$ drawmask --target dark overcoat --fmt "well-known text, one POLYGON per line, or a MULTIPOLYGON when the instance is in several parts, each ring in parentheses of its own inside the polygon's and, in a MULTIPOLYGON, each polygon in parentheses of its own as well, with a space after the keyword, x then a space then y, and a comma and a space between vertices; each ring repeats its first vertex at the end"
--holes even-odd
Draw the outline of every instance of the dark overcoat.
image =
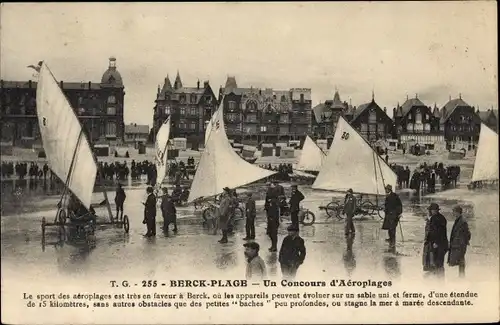
POLYGON ((231 207, 232 201, 231 203, 231 198, 225 196, 220 200, 220 205, 217 210, 217 215, 218 219, 219 227, 222 230, 227 230, 230 217, 231 207))
POLYGON ((463 260, 465 256, 466 252, 471 236, 471 235, 467 221, 461 216, 455 220, 450 236, 450 247, 448 255, 448 264, 451 266, 455 266, 460 264, 463 260))
POLYGON ((396 228, 400 217, 402 213, 402 203, 399 197, 396 193, 392 192, 386 196, 385 201, 384 209, 385 215, 382 227, 382 229, 387 230, 396 228))

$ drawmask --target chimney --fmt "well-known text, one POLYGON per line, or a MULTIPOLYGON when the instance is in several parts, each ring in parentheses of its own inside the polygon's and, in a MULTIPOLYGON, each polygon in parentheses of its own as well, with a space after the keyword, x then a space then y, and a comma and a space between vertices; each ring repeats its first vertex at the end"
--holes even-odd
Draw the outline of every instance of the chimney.
POLYGON ((393 108, 393 118, 396 117, 396 108, 393 108))
POLYGON ((29 87, 31 90, 32 86, 32 80, 29 80, 28 84, 29 82, 29 87))
POLYGON ((385 106, 383 110, 385 111, 383 112, 387 114, 387 108, 385 106))
POLYGON ((209 81, 204 81, 204 88, 207 88, 209 85, 209 81))
POLYGON ((60 88, 63 89, 63 82, 61 79, 60 84, 60 88))
POLYGON ((88 82, 89 90, 91 90, 92 86, 91 81, 88 82))
POLYGON ((200 87, 200 82, 198 79, 197 84, 197 89, 201 88, 200 87))
POLYGON ((259 95, 262 95, 262 92, 260 88, 259 91, 259 95))

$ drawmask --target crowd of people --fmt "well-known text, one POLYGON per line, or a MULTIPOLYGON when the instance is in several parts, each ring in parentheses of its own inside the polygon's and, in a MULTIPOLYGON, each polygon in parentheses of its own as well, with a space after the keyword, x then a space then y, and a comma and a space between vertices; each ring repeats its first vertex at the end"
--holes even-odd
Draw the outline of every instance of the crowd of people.
POLYGON ((435 193, 437 180, 439 180, 442 189, 447 189, 451 186, 456 187, 458 181, 459 181, 461 169, 459 165, 444 166, 444 164, 435 162, 433 165, 428 165, 425 162, 420 165, 411 172, 408 166, 405 167, 397 164, 391 164, 390 166, 395 172, 397 176, 397 180, 398 188, 409 188, 415 190, 418 194, 422 189, 429 193, 435 193))

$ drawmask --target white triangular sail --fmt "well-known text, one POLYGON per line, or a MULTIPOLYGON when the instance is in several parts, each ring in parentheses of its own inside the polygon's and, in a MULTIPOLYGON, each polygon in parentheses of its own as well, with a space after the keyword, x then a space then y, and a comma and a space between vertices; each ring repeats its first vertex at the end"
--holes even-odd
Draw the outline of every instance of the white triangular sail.
POLYGON ((40 70, 36 96, 37 112, 43 146, 51 169, 62 181, 67 182, 67 187, 81 202, 86 208, 90 208, 92 195, 97 172, 97 166, 92 151, 80 124, 74 112, 47 65, 43 63, 40 70))
POLYGON ((170 115, 165 122, 161 126, 156 136, 155 149, 156 155, 155 159, 155 163, 157 171, 157 182, 156 187, 160 188, 163 181, 167 174, 168 170, 168 166, 167 162, 168 158, 167 151, 168 153, 168 147, 170 132, 170 115))
POLYGON ((301 171, 320 171, 322 165, 326 157, 324 153, 310 137, 306 135, 306 137, 301 154, 299 161, 295 169, 301 171))
POLYGON ((331 145, 329 153, 312 187, 313 189, 317 189, 337 191, 345 191, 351 188, 355 193, 374 194, 381 195, 385 194, 385 186, 389 184, 395 189, 397 176, 381 157, 377 155, 371 147, 354 128, 350 126, 344 118, 340 117, 337 126, 333 141, 331 145))
POLYGON ((204 197, 211 197, 222 193, 224 187, 235 188, 248 184, 275 174, 275 172, 260 168, 247 162, 236 153, 229 142, 224 127, 222 102, 221 105, 214 115, 210 124, 212 127, 205 145, 205 149, 200 159, 191 187, 188 202, 204 197))
POLYGON ((479 181, 491 181, 499 179, 499 169, 498 134, 484 124, 481 124, 481 126, 478 146, 476 154, 472 178, 472 182, 479 181))

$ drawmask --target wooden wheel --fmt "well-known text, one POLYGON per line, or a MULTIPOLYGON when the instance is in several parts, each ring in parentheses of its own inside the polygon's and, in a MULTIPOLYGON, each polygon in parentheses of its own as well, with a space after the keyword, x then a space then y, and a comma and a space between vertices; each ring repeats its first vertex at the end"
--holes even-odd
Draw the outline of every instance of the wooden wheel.
POLYGON ((129 233, 130 226, 129 219, 127 215, 124 215, 123 220, 123 226, 125 233, 129 233))
POLYGON ((341 207, 337 202, 331 202, 327 204, 326 208, 326 212, 329 217, 335 217, 338 219, 343 219, 343 217, 341 211, 342 208, 341 207))
POLYGON ((302 219, 301 221, 303 225, 308 226, 313 225, 315 221, 315 214, 308 210, 301 211, 302 215, 303 213, 302 219))

